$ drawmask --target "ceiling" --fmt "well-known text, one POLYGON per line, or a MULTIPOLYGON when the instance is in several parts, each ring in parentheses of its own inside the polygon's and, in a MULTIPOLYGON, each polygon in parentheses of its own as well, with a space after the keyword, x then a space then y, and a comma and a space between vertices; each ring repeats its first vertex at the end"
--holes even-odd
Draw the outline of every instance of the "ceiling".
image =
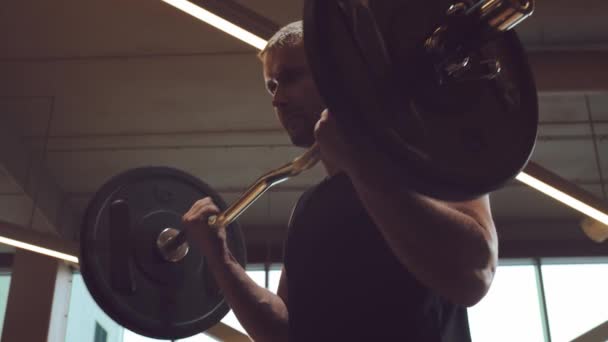
MULTIPOLYGON (((299 155, 302 151, 292 147, 273 115, 270 99, 265 92, 255 50, 158 0, 71 0, 43 1, 23 0, 6 3, 0 10, 0 128, 4 138, 0 138, 0 220, 34 230, 77 240, 80 219, 91 195, 110 177, 137 166, 164 165, 182 169, 212 185, 230 203, 261 175, 299 155)), ((566 0, 538 1, 535 15, 517 30, 529 53, 539 83, 541 127, 532 160, 605 200, 608 172, 608 57, 608 3, 602 0, 580 0, 576 6, 566 0), (568 57, 583 52, 595 55, 593 64, 568 57), (561 56, 568 68, 548 63, 561 56), (556 78, 561 87, 552 88, 556 78)), ((578 227, 579 214, 523 185, 514 182, 491 195, 494 214, 501 236, 525 239, 583 239, 578 227)), ((325 176, 320 166, 269 191, 244 214, 240 220, 248 241, 282 240, 293 204, 304 189, 325 176)), ((268 0, 243 1, 237 2, 280 25, 300 19, 302 1, 268 0)))

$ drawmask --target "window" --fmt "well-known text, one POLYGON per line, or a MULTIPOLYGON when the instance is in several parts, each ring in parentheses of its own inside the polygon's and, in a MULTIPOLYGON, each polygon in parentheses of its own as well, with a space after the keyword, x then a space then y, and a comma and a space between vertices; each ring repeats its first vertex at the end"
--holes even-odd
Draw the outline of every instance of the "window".
MULTIPOLYGON (((72 279, 72 287, 68 312, 68 317, 65 342, 81 342, 85 341, 104 342, 123 342, 123 328, 116 323, 99 308, 89 293, 80 274, 75 272, 72 279)), ((124 342, 129 342, 125 339, 124 342)))
POLYGON ((563 342, 570 341, 602 323, 608 321, 608 297, 607 293, 608 285, 608 263, 593 263, 589 260, 574 263, 570 259, 566 265, 564 260, 559 261, 543 260, 542 270, 547 306, 547 312, 552 342, 563 342))
POLYGON ((281 275, 282 265, 278 264, 271 266, 269 272, 269 276, 268 274, 269 280, 268 289, 274 293, 276 294, 277 293, 281 275))
POLYGON ((97 322, 95 323, 94 342, 107 342, 107 331, 97 322))
POLYGON ((0 337, 2 334, 2 329, 4 321, 5 314, 9 291, 11 278, 9 273, 0 273, 0 337))
POLYGON ((535 267, 531 262, 527 265, 506 265, 498 267, 493 283, 488 294, 479 303, 468 310, 471 337, 474 342, 483 342, 487 341, 498 342, 539 342, 544 341, 543 323, 539 301, 535 267))
MULTIPOLYGON (((252 279, 255 283, 262 287, 266 287, 266 273, 264 269, 263 265, 249 265, 246 272, 252 279)), ((239 322, 232 310, 222 319, 221 322, 245 334, 247 334, 245 330, 239 322)))

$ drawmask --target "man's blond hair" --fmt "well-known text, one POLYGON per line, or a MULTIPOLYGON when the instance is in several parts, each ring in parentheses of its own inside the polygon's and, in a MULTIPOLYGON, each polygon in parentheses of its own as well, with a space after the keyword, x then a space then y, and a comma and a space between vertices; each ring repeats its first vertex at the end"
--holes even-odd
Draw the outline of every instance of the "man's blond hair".
POLYGON ((303 24, 301 20, 299 21, 293 22, 285 26, 280 29, 268 40, 266 45, 263 50, 258 53, 258 56, 261 60, 269 52, 281 47, 293 47, 303 43, 303 24))

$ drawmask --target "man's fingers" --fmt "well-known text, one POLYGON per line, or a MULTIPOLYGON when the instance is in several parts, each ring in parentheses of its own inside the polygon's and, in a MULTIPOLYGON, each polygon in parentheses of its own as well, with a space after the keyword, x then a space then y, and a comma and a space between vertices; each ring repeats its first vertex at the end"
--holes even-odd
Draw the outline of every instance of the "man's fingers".
POLYGON ((205 222, 209 216, 219 213, 219 209, 218 208, 215 204, 211 203, 211 204, 202 205, 198 207, 197 208, 194 212, 192 216, 193 221, 194 220, 201 220, 205 222))
POLYGON ((199 207, 197 210, 183 217, 183 222, 187 223, 191 223, 199 221, 206 223, 209 217, 213 215, 218 214, 219 212, 218 208, 210 205, 210 206, 199 207))
POLYGON ((330 114, 329 109, 325 108, 321 114, 321 118, 323 119, 327 119, 331 117, 330 114))
POLYGON ((215 204, 209 196, 200 200, 196 201, 186 214, 183 215, 182 220, 185 222, 192 222, 197 220, 201 220, 206 217, 219 213, 219 208, 215 204))
POLYGON ((318 121, 316 123, 314 129, 314 134, 317 141, 319 137, 324 126, 325 126, 328 119, 327 109, 322 112, 320 117, 318 121))

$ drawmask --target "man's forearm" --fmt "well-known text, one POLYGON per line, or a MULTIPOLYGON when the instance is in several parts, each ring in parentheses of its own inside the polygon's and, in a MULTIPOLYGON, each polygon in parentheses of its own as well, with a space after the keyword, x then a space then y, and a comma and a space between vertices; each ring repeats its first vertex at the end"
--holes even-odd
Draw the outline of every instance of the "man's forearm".
POLYGON ((285 304, 281 298, 268 290, 259 286, 251 279, 225 246, 222 250, 208 257, 209 265, 226 300, 247 332, 256 342, 279 341, 287 341, 288 312, 285 304))
POLYGON ((373 163, 354 168, 349 175, 361 200, 395 255, 406 268, 422 283, 458 304, 471 305, 478 301, 485 292, 492 278, 497 256, 497 246, 493 244, 496 236, 490 236, 494 229, 488 229, 471 216, 454 209, 440 202, 413 193, 387 164, 373 163))

